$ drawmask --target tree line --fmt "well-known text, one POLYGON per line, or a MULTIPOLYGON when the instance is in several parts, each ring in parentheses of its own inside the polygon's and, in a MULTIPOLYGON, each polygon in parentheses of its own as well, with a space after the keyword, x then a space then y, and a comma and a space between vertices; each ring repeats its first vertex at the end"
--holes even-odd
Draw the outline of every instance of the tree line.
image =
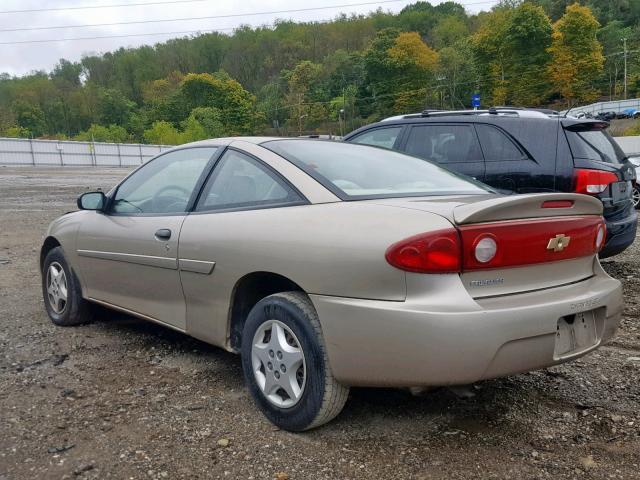
POLYGON ((500 105, 564 108, 604 98, 621 98, 623 69, 622 38, 628 43, 628 95, 640 95, 640 63, 635 60, 640 39, 640 2, 633 0, 584 1, 550 0, 503 0, 489 11, 469 15, 461 4, 452 1, 434 5, 420 0, 395 14, 378 10, 367 15, 341 15, 328 22, 277 21, 273 26, 237 28, 232 34, 210 33, 175 39, 149 46, 123 48, 103 54, 86 56, 76 63, 62 58, 51 72, 38 71, 20 77, 0 74, 0 136, 173 144, 226 135, 271 134, 345 133, 364 124, 389 116, 432 108, 469 108, 472 94, 480 93, 483 106, 500 105))

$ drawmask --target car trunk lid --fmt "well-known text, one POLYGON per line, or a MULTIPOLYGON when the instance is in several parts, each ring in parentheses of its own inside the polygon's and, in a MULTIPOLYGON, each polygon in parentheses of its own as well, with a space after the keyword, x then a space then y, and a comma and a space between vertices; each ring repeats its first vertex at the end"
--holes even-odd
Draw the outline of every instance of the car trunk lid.
POLYGON ((589 278, 594 274, 596 230, 602 225, 602 203, 595 198, 583 195, 560 193, 505 196, 486 195, 392 200, 385 203, 405 208, 419 209, 444 216, 453 224, 460 233, 463 259, 463 267, 460 275, 465 287, 474 298, 513 294, 566 285, 589 278), (483 264, 474 259, 476 243, 484 237, 492 237, 497 245, 496 257, 500 262, 483 264))

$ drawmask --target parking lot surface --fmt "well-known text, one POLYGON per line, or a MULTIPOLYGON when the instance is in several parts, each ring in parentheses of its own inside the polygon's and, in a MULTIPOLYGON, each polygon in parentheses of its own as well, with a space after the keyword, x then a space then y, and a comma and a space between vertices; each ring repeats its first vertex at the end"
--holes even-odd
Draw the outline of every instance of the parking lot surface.
POLYGON ((593 478, 640 478, 640 243, 603 264, 609 273, 624 282, 626 307, 620 333, 612 343, 574 363, 545 370, 481 383, 465 389, 439 389, 417 396, 401 390, 354 389, 342 414, 327 426, 307 433, 293 434, 275 429, 254 406, 243 384, 240 358, 160 326, 115 313, 103 312, 95 324, 74 328, 55 327, 46 316, 42 302, 38 258, 41 239, 50 220, 74 208, 77 194, 98 187, 108 189, 128 172, 120 169, 30 168, 0 167, 0 480, 79 478, 149 479, 162 478, 288 479, 593 478))

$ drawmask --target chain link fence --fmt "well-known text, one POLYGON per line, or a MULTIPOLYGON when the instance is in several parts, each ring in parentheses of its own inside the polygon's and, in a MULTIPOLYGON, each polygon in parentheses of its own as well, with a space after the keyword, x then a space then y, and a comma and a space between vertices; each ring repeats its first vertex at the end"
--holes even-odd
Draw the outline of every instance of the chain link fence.
POLYGON ((122 144, 89 142, 20 139, 12 138, 0 138, 0 165, 65 166, 107 166, 123 167, 140 165, 163 151, 170 149, 173 146, 138 144, 122 144))

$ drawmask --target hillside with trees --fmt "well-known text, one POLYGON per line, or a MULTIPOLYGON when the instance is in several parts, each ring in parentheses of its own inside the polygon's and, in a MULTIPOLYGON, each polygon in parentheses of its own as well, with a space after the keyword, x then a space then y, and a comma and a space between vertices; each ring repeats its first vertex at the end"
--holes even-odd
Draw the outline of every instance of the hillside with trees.
POLYGON ((421 0, 394 14, 379 10, 366 15, 340 16, 328 22, 279 21, 275 26, 237 28, 232 34, 209 33, 136 48, 125 48, 73 62, 62 59, 51 72, 40 71, 20 77, 0 74, 0 136, 43 138, 65 138, 117 142, 135 141, 174 144, 218 136, 252 134, 345 133, 364 124, 392 115, 432 108, 469 108, 472 93, 481 93, 483 105, 548 106, 559 109, 601 99, 615 99, 623 96, 622 38, 627 38, 629 52, 628 97, 640 96, 640 64, 637 50, 640 44, 640 0, 581 1, 553 0, 504 0, 489 11, 470 16, 461 4, 449 1, 435 6, 421 0))

